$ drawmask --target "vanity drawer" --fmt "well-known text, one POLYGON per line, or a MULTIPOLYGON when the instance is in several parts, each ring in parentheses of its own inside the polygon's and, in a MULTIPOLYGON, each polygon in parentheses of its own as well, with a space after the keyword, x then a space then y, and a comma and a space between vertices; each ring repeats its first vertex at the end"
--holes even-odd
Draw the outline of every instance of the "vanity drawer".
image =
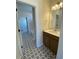
POLYGON ((43 32, 43 36, 48 37, 52 39, 52 38, 58 40, 60 38, 56 36, 45 32, 43 32))

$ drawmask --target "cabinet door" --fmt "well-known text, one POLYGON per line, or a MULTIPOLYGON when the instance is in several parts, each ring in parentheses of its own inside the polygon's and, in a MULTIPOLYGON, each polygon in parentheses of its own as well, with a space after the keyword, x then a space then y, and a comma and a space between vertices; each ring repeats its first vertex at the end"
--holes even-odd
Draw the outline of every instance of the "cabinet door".
POLYGON ((58 40, 57 39, 53 37, 50 41, 50 48, 55 54, 56 55, 57 54, 58 44, 58 40))
POLYGON ((43 41, 44 45, 48 48, 50 48, 50 44, 49 39, 48 37, 44 36, 43 41))
POLYGON ((48 48, 50 48, 50 41, 49 37, 47 33, 43 32, 43 41, 44 45, 48 48))

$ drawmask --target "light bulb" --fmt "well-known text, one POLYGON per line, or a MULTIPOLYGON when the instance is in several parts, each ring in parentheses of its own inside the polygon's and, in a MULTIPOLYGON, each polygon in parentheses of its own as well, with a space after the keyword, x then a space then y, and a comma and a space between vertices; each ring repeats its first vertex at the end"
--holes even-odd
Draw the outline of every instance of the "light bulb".
POLYGON ((62 9, 63 6, 63 3, 61 1, 59 5, 62 9))
POLYGON ((61 7, 57 4, 55 5, 56 9, 59 9, 61 7))
POLYGON ((52 10, 56 10, 56 7, 54 6, 53 5, 52 10))
POLYGON ((55 7, 58 8, 59 7, 56 3, 55 7))

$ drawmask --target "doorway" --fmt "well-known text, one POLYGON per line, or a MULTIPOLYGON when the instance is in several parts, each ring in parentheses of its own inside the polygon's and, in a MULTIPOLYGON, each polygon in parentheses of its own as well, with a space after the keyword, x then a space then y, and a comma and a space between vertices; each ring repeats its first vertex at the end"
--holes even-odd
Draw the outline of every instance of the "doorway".
POLYGON ((36 46, 36 41, 35 43, 36 39, 36 28, 35 24, 36 26, 35 21, 35 7, 32 6, 22 2, 18 2, 15 4, 17 4, 18 18, 18 23, 19 29, 22 37, 23 47, 22 45, 23 50, 23 54, 24 54, 24 50, 31 49, 35 48, 36 46))

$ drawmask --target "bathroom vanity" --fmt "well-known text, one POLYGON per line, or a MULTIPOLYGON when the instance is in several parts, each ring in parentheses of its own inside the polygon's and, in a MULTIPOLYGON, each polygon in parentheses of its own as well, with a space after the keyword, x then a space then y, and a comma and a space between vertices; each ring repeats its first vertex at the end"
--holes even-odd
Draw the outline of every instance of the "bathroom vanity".
POLYGON ((50 30, 47 30, 43 31, 43 41, 44 45, 48 48, 49 48, 56 56, 58 47, 59 37, 59 32, 54 31, 50 30))
MULTIPOLYGON (((50 23, 48 23, 49 27, 45 29, 44 28, 43 35, 43 41, 44 45, 48 48, 56 55, 57 53, 59 40, 61 27, 61 22, 63 19, 63 8, 62 7, 54 10, 53 8, 51 11, 50 16, 51 14, 50 19, 50 23), (47 29, 47 30, 46 31, 46 29, 47 29)), ((57 4, 56 3, 56 5, 57 5, 57 4)))

